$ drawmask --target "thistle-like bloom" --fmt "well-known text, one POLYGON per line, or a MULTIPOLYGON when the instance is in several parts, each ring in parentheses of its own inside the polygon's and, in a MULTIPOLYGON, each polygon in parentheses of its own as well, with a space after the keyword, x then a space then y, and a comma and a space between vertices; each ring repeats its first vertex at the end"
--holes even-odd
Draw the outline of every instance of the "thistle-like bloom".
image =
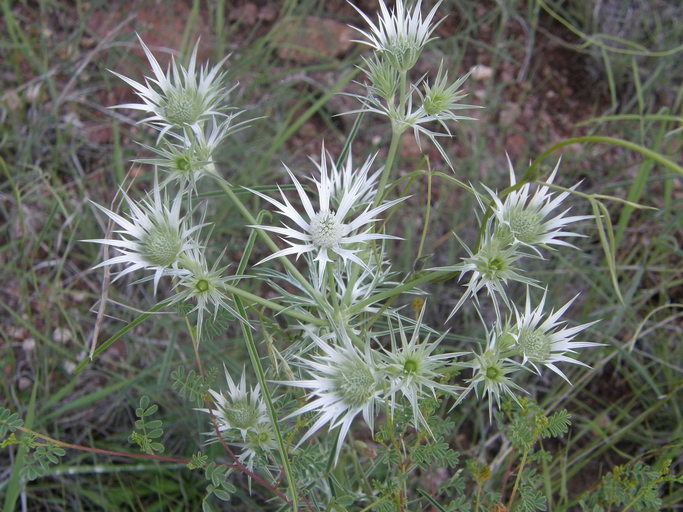
POLYGON ((179 258, 182 254, 199 247, 192 237, 193 233, 201 228, 202 224, 190 227, 186 218, 181 215, 181 205, 185 191, 180 188, 169 209, 166 198, 162 198, 159 185, 155 182, 152 194, 140 203, 135 202, 122 190, 123 196, 130 210, 130 220, 98 204, 92 203, 123 229, 114 231, 120 235, 121 239, 98 239, 86 241, 112 246, 123 254, 108 259, 93 268, 117 264, 128 264, 126 268, 119 272, 115 280, 139 269, 154 269, 154 288, 155 292, 162 276, 178 269, 179 258))
POLYGON ((242 318, 235 309, 231 308, 229 296, 225 291, 225 285, 230 281, 239 279, 245 276, 229 276, 225 275, 226 268, 218 268, 219 257, 210 269, 201 249, 190 249, 182 256, 180 264, 182 268, 173 272, 177 279, 174 289, 179 290, 171 300, 170 304, 182 302, 196 301, 195 307, 189 313, 197 311, 197 336, 200 341, 204 319, 204 315, 209 314, 213 308, 213 316, 215 317, 220 309, 227 311, 232 315, 248 324, 247 320, 242 318))
POLYGON ((520 274, 520 269, 514 266, 521 257, 529 257, 530 255, 520 251, 518 244, 509 245, 506 241, 490 233, 489 223, 477 254, 473 254, 466 245, 462 244, 470 256, 463 259, 463 263, 451 266, 437 268, 433 270, 459 271, 459 281, 467 274, 471 274, 466 291, 457 303, 449 315, 447 321, 456 313, 468 298, 473 297, 476 302, 478 292, 485 287, 492 300, 498 318, 500 318, 500 308, 498 302, 498 296, 509 309, 510 305, 505 286, 509 280, 516 281, 530 285, 537 286, 535 281, 520 274))
POLYGON ((395 9, 390 12, 383 0, 380 0, 380 14, 377 25, 355 5, 351 4, 364 19, 369 26, 369 32, 356 27, 352 27, 365 37, 368 41, 355 41, 373 47, 381 56, 386 57, 399 71, 407 71, 414 66, 425 45, 434 38, 429 37, 442 20, 430 26, 440 4, 441 0, 436 4, 424 19, 422 18, 421 7, 422 0, 418 0, 412 10, 406 8, 404 0, 397 0, 395 9))
POLYGON ((343 339, 341 345, 333 346, 312 333, 312 340, 323 353, 303 362, 312 379, 283 382, 284 384, 309 390, 308 403, 290 415, 286 419, 312 411, 318 412, 318 418, 299 442, 300 444, 317 432, 323 425, 329 424, 329 431, 340 426, 340 430, 335 455, 335 461, 338 456, 344 440, 355 417, 360 413, 372 431, 374 424, 375 406, 382 392, 381 376, 376 363, 376 354, 367 343, 363 353, 347 339, 343 339))
POLYGON ((222 59, 216 66, 209 70, 208 64, 196 71, 196 62, 198 47, 198 41, 195 45, 187 68, 179 64, 173 59, 165 74, 154 56, 139 36, 138 37, 155 77, 145 77, 144 85, 120 74, 112 71, 118 77, 134 88, 142 103, 121 104, 115 107, 140 110, 151 115, 142 121, 160 127, 159 140, 170 129, 188 126, 194 129, 198 128, 200 122, 214 115, 221 115, 221 103, 229 91, 221 85, 226 73, 219 71, 227 58, 222 59))
POLYGON ((423 306, 409 340, 399 315, 398 320, 398 332, 401 342, 399 347, 396 340, 396 331, 390 324, 390 331, 391 343, 390 350, 385 350, 385 365, 384 370, 390 378, 390 388, 388 392, 391 398, 392 412, 396 403, 396 395, 400 392, 410 403, 413 413, 413 425, 416 429, 423 428, 432 433, 419 407, 420 402, 425 396, 430 395, 436 399, 436 389, 451 394, 455 394, 463 388, 442 383, 447 367, 452 367, 452 359, 465 353, 455 353, 437 354, 433 353, 445 337, 446 332, 430 343, 431 332, 421 341, 422 323, 425 307, 423 306))
POLYGON ((568 353, 575 353, 575 349, 600 346, 600 344, 591 342, 573 341, 578 334, 597 322, 592 322, 572 327, 559 327, 566 322, 559 319, 577 298, 574 297, 557 311, 553 311, 544 319, 544 311, 547 289, 537 307, 532 310, 528 289, 524 311, 520 313, 515 307, 514 311, 517 324, 515 330, 511 333, 515 341, 515 347, 523 358, 523 364, 529 362, 536 372, 540 374, 537 364, 544 365, 569 382, 566 376, 554 363, 564 362, 586 366, 588 365, 566 355, 568 353))
POLYGON ((214 153, 226 137, 245 127, 249 121, 232 124, 233 119, 240 114, 231 114, 219 123, 214 116, 208 122, 193 130, 185 131, 181 134, 169 132, 170 137, 162 140, 159 145, 155 147, 143 145, 143 147, 157 156, 153 158, 137 159, 138 162, 157 166, 168 174, 161 184, 162 188, 175 180, 182 186, 190 186, 196 193, 196 182, 201 178, 208 175, 216 176, 214 153))
MULTIPOLYGON (((575 247, 571 244, 559 238, 563 237, 571 237, 584 236, 579 234, 563 231, 564 227, 570 223, 592 218, 592 216, 566 216, 570 208, 553 217, 548 217, 569 194, 568 190, 554 197, 548 186, 539 184, 534 194, 530 195, 531 184, 526 183, 519 189, 508 194, 503 203, 493 191, 487 189, 493 200, 494 204, 493 212, 499 224, 497 230, 500 236, 506 236, 510 238, 510 242, 517 242, 533 248, 537 252, 536 245, 557 245, 575 247)), ((511 162, 508 156, 509 171, 511 186, 516 185, 515 173, 511 162)), ((547 181, 551 185, 558 171, 560 162, 559 160, 547 181)))
MULTIPOLYGON (((237 386, 224 365, 224 371, 228 387, 227 396, 219 391, 209 390, 216 408, 213 412, 217 422, 219 432, 228 434, 234 430, 239 432, 243 440, 246 440, 249 432, 256 429, 260 425, 270 422, 265 404, 262 397, 260 388, 258 384, 249 391, 246 384, 246 376, 243 370, 239 384, 237 386)), ((210 413, 209 409, 196 409, 201 412, 210 413)))
POLYGON ((474 355, 474 360, 466 365, 472 368, 474 374, 469 380, 469 385, 455 403, 454 407, 459 404, 474 388, 477 397, 488 398, 489 417, 492 418, 493 400, 500 409, 500 397, 506 395, 517 401, 515 391, 526 392, 507 376, 520 369, 520 366, 504 357, 499 342, 499 332, 493 331, 487 333, 487 340, 486 349, 483 353, 474 355))
POLYGON ((393 200, 371 209, 369 204, 358 214, 347 222, 347 217, 353 216, 353 210, 366 197, 378 174, 367 175, 370 166, 367 161, 359 171, 351 187, 344 190, 336 210, 331 203, 333 188, 329 167, 333 173, 338 173, 331 155, 325 153, 323 147, 320 164, 314 162, 320 173, 320 181, 313 180, 318 193, 318 208, 316 209, 296 177, 285 167, 295 186, 306 215, 300 215, 281 190, 282 202, 271 198, 260 192, 251 189, 247 189, 275 206, 280 214, 289 219, 296 227, 251 226, 283 235, 290 247, 278 251, 262 260, 261 263, 286 255, 294 254, 298 257, 306 253, 317 252, 314 260, 318 262, 319 274, 323 275, 327 263, 332 261, 328 252, 335 253, 345 261, 349 260, 361 266, 366 266, 356 255, 359 249, 352 248, 357 244, 379 239, 397 239, 393 236, 370 232, 369 228, 362 232, 357 231, 378 219, 375 217, 406 198, 393 200))
MULTIPOLYGON (((252 472, 256 456, 277 449, 277 444, 270 419, 258 384, 248 392, 244 369, 238 386, 235 384, 224 365, 225 376, 228 386, 227 396, 219 391, 209 390, 216 408, 212 411, 216 420, 219 433, 227 441, 243 448, 238 458, 252 472)), ((196 410, 210 414, 209 408, 196 410)), ((213 431, 208 434, 215 437, 213 431)))
POLYGON ((459 103, 467 94, 460 89, 469 76, 469 72, 461 77, 453 83, 449 83, 448 74, 444 69, 442 61, 439 67, 436 78, 432 84, 425 82, 423 86, 423 93, 418 89, 416 89, 422 100, 422 109, 426 115, 419 120, 420 123, 425 123, 431 121, 437 121, 444 129, 449 136, 451 135, 450 131, 445 121, 474 120, 472 117, 456 115, 454 112, 458 110, 482 108, 478 106, 459 103))

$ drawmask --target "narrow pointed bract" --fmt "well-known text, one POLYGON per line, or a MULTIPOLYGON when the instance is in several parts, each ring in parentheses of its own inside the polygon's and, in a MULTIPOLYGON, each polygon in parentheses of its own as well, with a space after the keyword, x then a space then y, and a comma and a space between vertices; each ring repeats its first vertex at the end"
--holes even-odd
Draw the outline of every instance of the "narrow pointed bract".
POLYGON ((335 454, 335 462, 347 434, 355 417, 360 413, 372 431, 375 417, 375 407, 379 399, 381 391, 380 374, 377 367, 376 354, 366 345, 363 352, 346 340, 336 345, 332 345, 314 334, 311 337, 322 353, 309 360, 303 360, 302 364, 310 379, 287 381, 282 384, 308 390, 308 403, 287 417, 289 418, 313 411, 319 416, 299 442, 299 445, 327 424, 329 429, 340 428, 335 454))
POLYGON ((135 90, 142 102, 118 105, 114 108, 125 108, 139 110, 150 115, 142 121, 155 125, 160 128, 159 140, 169 130, 186 126, 196 129, 200 122, 216 115, 224 115, 222 102, 230 91, 221 85, 226 75, 221 69, 226 60, 227 56, 211 69, 206 65, 198 69, 196 64, 198 48, 198 40, 193 50, 187 67, 180 65, 173 58, 165 74, 152 52, 138 35, 139 41, 151 66, 154 77, 145 77, 144 85, 116 72, 111 71, 135 90))
POLYGON ((169 208, 167 199, 162 197, 159 185, 155 183, 152 195, 138 203, 133 201, 124 191, 120 191, 129 209, 129 217, 126 218, 96 203, 94 205, 122 229, 114 231, 119 234, 120 238, 86 240, 87 241, 111 246, 119 251, 121 255, 110 258, 99 264, 95 268, 108 265, 123 264, 128 266, 116 275, 116 280, 136 270, 145 269, 154 270, 154 290, 156 291, 160 277, 178 269, 179 258, 182 254, 199 247, 192 235, 204 225, 191 226, 187 218, 181 214, 181 207, 184 191, 180 188, 169 208))
MULTIPOLYGON (((494 204, 493 213, 498 223, 497 234, 499 238, 510 237, 510 243, 516 242, 532 248, 537 252, 536 246, 543 246, 556 245, 574 247, 573 245, 561 239, 565 237, 579 237, 584 235, 564 231, 564 227, 571 223, 593 218, 589 215, 583 216, 567 216, 569 208, 554 217, 550 217, 552 211, 556 209, 571 192, 565 191, 554 197, 548 186, 543 184, 537 185, 534 194, 530 195, 531 183, 525 183, 518 190, 514 190, 507 195, 503 202, 491 189, 487 189, 494 204)), ((514 169, 508 156, 508 162, 511 188, 517 184, 514 169)), ((559 159, 546 183, 552 184, 560 165, 559 159)))
POLYGON ((307 253, 315 253, 315 260, 319 267, 319 274, 323 276, 326 265, 336 254, 345 261, 349 260, 361 266, 366 265, 357 257, 358 245, 370 240, 391 239, 399 238, 394 236, 371 232, 367 226, 376 221, 379 214, 407 198, 402 198, 386 202, 373 209, 368 203, 368 197, 376 193, 371 190, 379 173, 367 176, 373 157, 366 161, 348 188, 342 187, 335 198, 336 209, 332 201, 335 188, 329 172, 339 173, 332 158, 322 147, 320 163, 315 163, 320 175, 319 180, 313 180, 317 193, 317 208, 299 181, 288 168, 284 167, 295 186, 303 209, 301 213, 293 206, 285 194, 281 191, 282 202, 255 190, 247 189, 276 207, 278 213, 291 221, 291 225, 277 226, 251 226, 281 235, 290 246, 263 259, 260 263, 283 256, 294 254, 298 257, 307 253), (360 203, 366 205, 360 212, 356 208, 360 203))

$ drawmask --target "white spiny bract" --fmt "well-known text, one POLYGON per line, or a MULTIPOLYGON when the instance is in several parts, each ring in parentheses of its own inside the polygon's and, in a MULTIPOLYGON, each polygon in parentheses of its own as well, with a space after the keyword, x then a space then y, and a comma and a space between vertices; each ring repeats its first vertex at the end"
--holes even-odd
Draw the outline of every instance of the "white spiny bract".
POLYGON ((422 0, 418 0, 411 11, 410 8, 406 8, 404 0, 398 0, 394 9, 390 12, 383 0, 380 0, 380 13, 377 25, 359 8, 351 4, 364 19, 369 26, 368 31, 355 27, 351 27, 368 39, 356 41, 371 47, 382 56, 386 58, 400 71, 407 71, 415 65, 425 45, 432 40, 431 35, 441 21, 431 25, 433 19, 440 4, 441 0, 436 4, 423 20, 421 10, 422 0))
POLYGON ((316 209, 301 184, 289 169, 285 168, 295 186, 304 211, 302 216, 290 202, 281 190, 282 203, 258 191, 248 189, 277 208, 278 213, 292 222, 294 226, 251 226, 282 235, 290 247, 278 251, 258 262, 263 263, 272 259, 292 254, 298 257, 305 253, 316 252, 314 260, 318 262, 319 274, 323 275, 327 263, 332 261, 328 252, 335 253, 345 261, 349 260, 361 266, 366 266, 356 255, 358 251, 357 245, 371 240, 399 238, 394 236, 371 232, 369 227, 363 231, 361 229, 377 220, 376 216, 405 199, 401 198, 386 202, 375 208, 367 205, 359 215, 351 213, 368 192, 367 180, 373 185, 377 177, 376 173, 364 179, 357 178, 350 189, 344 190, 337 209, 332 209, 331 198, 333 191, 329 168, 335 173, 339 172, 336 168, 331 156, 322 149, 320 163, 314 162, 320 173, 320 179, 314 181, 318 197, 318 208, 316 209))
POLYGON ((532 310, 530 297, 528 289, 523 314, 514 307, 514 312, 516 319, 516 327, 511 333, 515 341, 515 348, 523 358, 522 364, 529 363, 540 376, 538 365, 545 366, 569 382, 564 373, 554 363, 564 362, 586 366, 588 365, 566 355, 568 353, 575 353, 576 349, 599 346, 601 345, 593 342, 572 341, 578 334, 597 322, 593 322, 572 327, 559 327, 566 322, 560 318, 576 299, 576 296, 556 311, 551 311, 545 318, 544 310, 547 293, 547 289, 537 307, 532 310))
POLYGON ((356 197, 352 207, 350 214, 359 209, 363 209, 368 205, 372 204, 375 198, 377 191, 375 187, 375 182, 381 173, 381 168, 370 175, 370 170, 377 155, 375 154, 366 159, 366 160, 360 168, 355 168, 353 164, 353 159, 350 151, 344 163, 339 166, 332 165, 330 169, 330 186, 331 188, 330 199, 331 208, 338 209, 347 193, 353 190, 356 197))
MULTIPOLYGON (((246 377, 244 368, 238 386, 233 380, 224 365, 225 376, 228 386, 227 395, 210 389, 209 393, 213 399, 215 409, 196 409, 199 411, 212 414, 216 421, 218 431, 225 441, 243 447, 242 453, 238 457, 241 462, 246 465, 249 470, 253 470, 254 458, 260 453, 266 452, 277 449, 277 445, 268 413, 258 384, 249 391, 246 384, 246 377)), ((215 437, 214 429, 208 434, 215 437)))
MULTIPOLYGON (((566 216, 570 208, 553 217, 549 217, 552 211, 556 209, 569 194, 567 190, 552 198, 553 194, 547 185, 538 185, 533 195, 530 194, 531 183, 526 183, 520 188, 512 192, 506 196, 504 202, 491 189, 487 189, 493 201, 493 213, 498 223, 497 236, 503 238, 507 237, 511 238, 511 242, 516 242, 531 247, 538 253, 537 245, 545 246, 555 245, 575 247, 571 244, 559 238, 563 237, 577 237, 582 235, 562 230, 567 224, 592 218, 592 216, 566 216)), ((508 163, 511 187, 516 185, 515 173, 511 162, 508 156, 508 163)), ((558 170, 560 162, 559 159, 546 184, 552 184, 558 170)))
POLYGON ((427 396, 437 398, 436 394, 437 390, 453 395, 463 388, 442 383, 445 375, 454 363, 453 359, 465 353, 455 353, 433 354, 446 335, 446 332, 430 343, 430 333, 422 340, 422 323, 425 307, 423 306, 409 340, 399 315, 398 318, 398 333, 400 340, 400 346, 396 340, 396 329, 392 328, 391 323, 389 329, 391 340, 390 350, 384 350, 384 363, 383 370, 388 376, 390 383, 388 394, 390 399, 392 413, 397 404, 396 395, 400 393, 410 404, 413 414, 413 426, 417 429, 423 428, 431 433, 431 430, 420 409, 420 401, 427 396))
POLYGON ((342 334, 343 339, 334 346, 312 333, 311 338, 322 353, 309 359, 302 359, 302 365, 311 378, 281 382, 285 385, 302 388, 308 391, 308 403, 288 416, 287 419, 313 411, 319 416, 299 442, 300 445, 326 424, 330 430, 341 427, 335 452, 335 463, 354 418, 360 413, 368 426, 373 431, 375 415, 375 407, 383 392, 383 385, 378 367, 378 354, 366 344, 363 351, 359 350, 342 334))
POLYGON ((474 360, 464 366, 472 367, 473 375, 469 380, 469 384, 454 406, 464 399, 472 389, 476 392, 477 397, 484 398, 488 397, 489 418, 492 418, 493 400, 500 409, 500 402, 501 396, 509 396, 517 402, 515 391, 526 392, 507 376, 521 369, 519 365, 505 358, 503 354, 506 348, 500 346, 500 331, 492 331, 487 333, 487 338, 486 350, 479 354, 474 353, 474 360))
POLYGON ((457 312, 467 299, 472 298, 477 301, 477 295, 480 290, 485 288, 492 300, 497 315, 500 319, 500 308, 498 302, 499 297, 509 309, 510 301, 505 287, 508 281, 516 281, 530 285, 537 286, 535 281, 522 275, 515 265, 518 260, 529 255, 520 251, 518 244, 510 244, 491 233, 488 225, 478 251, 473 254, 467 246, 463 246, 469 254, 468 258, 463 258, 463 263, 451 266, 437 268, 433 270, 460 271, 459 281, 468 274, 470 275, 466 291, 461 297, 449 315, 447 321, 457 312))
MULTIPOLYGON (((176 279, 174 287, 176 294, 171 300, 170 304, 175 304, 181 302, 196 302, 195 306, 189 313, 197 311, 197 336, 200 340, 205 315, 210 314, 212 309, 214 318, 220 309, 227 311, 233 316, 241 318, 237 312, 230 306, 230 299, 224 288, 225 284, 233 280, 239 279, 245 276, 225 276, 226 269, 218 266, 219 257, 209 269, 203 250, 197 249, 190 249, 182 256, 179 269, 173 272, 176 279)), ((248 323, 246 319, 241 320, 248 323)))
POLYGON ((190 226, 186 217, 181 215, 181 205, 185 191, 180 188, 169 208, 167 199, 162 197, 159 185, 156 181, 151 195, 137 204, 125 192, 121 191, 129 210, 129 220, 118 214, 96 203, 92 203, 122 229, 114 230, 121 238, 86 240, 116 248, 122 254, 108 259, 94 267, 96 268, 108 265, 123 264, 128 266, 117 274, 116 279, 140 269, 154 269, 154 287, 155 293, 161 277, 178 269, 179 260, 182 254, 199 247, 192 235, 196 231, 203 227, 203 225, 190 226))
POLYGON ((215 115, 222 115, 223 108, 221 104, 229 92, 222 84, 226 74, 220 70, 226 60, 227 56, 211 69, 206 65, 197 70, 196 65, 198 40, 193 50, 187 67, 177 64, 173 58, 165 73, 143 40, 138 36, 140 42, 154 74, 154 78, 145 76, 145 85, 113 71, 111 72, 134 88, 143 103, 129 103, 114 107, 140 110, 151 115, 142 121, 160 128, 159 139, 169 130, 188 126, 197 131, 201 122, 215 115))
POLYGON ((156 166, 168 174, 161 184, 162 188, 173 182, 177 182, 182 187, 187 186, 196 193, 196 184, 199 179, 205 176, 210 175, 217 177, 214 158, 214 154, 226 137, 243 128, 249 121, 232 124, 233 119, 239 114, 232 114, 218 122, 215 116, 210 121, 204 122, 198 129, 190 130, 184 130, 182 134, 168 132, 166 137, 160 140, 156 147, 146 145, 142 146, 156 155, 152 158, 136 159, 137 162, 156 166))

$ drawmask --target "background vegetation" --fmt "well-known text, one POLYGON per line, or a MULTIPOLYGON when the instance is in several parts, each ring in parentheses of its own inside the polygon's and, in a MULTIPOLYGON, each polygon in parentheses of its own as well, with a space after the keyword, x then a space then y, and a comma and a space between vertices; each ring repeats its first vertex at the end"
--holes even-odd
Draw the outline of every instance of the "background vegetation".
MULTIPOLYGON (((199 449, 207 423, 170 385, 176 367, 192 368, 192 344, 178 315, 159 314, 128 332, 77 374, 73 371, 92 349, 157 303, 150 290, 102 281, 102 272, 90 268, 101 259, 96 246, 78 241, 102 236, 107 224, 87 200, 109 205, 119 185, 145 191, 152 179, 148 168, 129 163, 142 152, 136 141, 150 139, 126 112, 106 108, 132 99, 127 88, 108 69, 139 79, 148 72, 133 33, 139 32, 158 56, 183 55, 200 35, 203 58, 215 61, 230 51, 229 78, 240 83, 229 100, 259 120, 226 142, 221 160, 221 174, 237 186, 282 182, 282 161, 303 176, 312 168, 306 157, 319 151, 321 140, 336 155, 353 125, 353 116, 336 116, 358 106, 338 91, 358 92, 360 48, 346 24, 362 24, 354 10, 341 1, 110 2, 2 0, 0 20, 0 365, 0 405, 19 413, 29 428, 73 444, 129 452, 137 448, 128 441, 140 397, 147 393, 163 412, 166 455, 186 459, 199 449)), ((610 478, 639 483, 662 498, 661 510, 680 510, 683 488, 656 480, 667 459, 673 473, 681 473, 683 434, 683 181, 672 169, 630 148, 583 140, 555 152, 543 162, 545 171, 562 154, 560 185, 571 186, 582 179, 581 192, 611 195, 652 207, 643 211, 609 201, 605 220, 611 254, 605 255, 595 224, 585 222, 579 251, 564 251, 536 274, 553 283, 550 292, 556 305, 581 294, 571 311, 573 323, 603 318, 590 337, 606 346, 581 354, 591 368, 567 368, 573 387, 556 378, 524 385, 547 413, 565 407, 573 416, 569 435, 545 445, 556 457, 539 465, 550 510, 575 510, 586 493, 610 492, 604 476, 621 466, 610 478), (656 469, 648 477, 643 464, 656 469)), ((681 137, 683 10, 675 0, 478 2, 444 0, 439 13, 448 14, 416 72, 435 71, 442 58, 453 75, 475 69, 467 84, 471 102, 484 106, 475 122, 461 122, 453 142, 445 142, 459 179, 501 188, 508 182, 505 151, 522 173, 529 161, 561 141, 595 135, 628 141, 680 163, 681 137)), ((0 451, 0 493, 5 510, 195 510, 204 496, 205 477, 178 464, 131 460, 70 450, 33 482, 21 484, 20 469, 33 463, 14 445, 0 451)), ((428 188, 426 177, 402 184, 411 189, 410 214, 388 221, 408 239, 392 257, 396 270, 451 264, 463 256, 450 231, 474 235, 471 198, 436 177, 431 184, 431 227, 422 253, 428 261, 416 260, 428 188)), ((463 456, 489 468, 479 478, 491 490, 504 490, 519 459, 502 426, 489 423, 487 409, 474 403, 453 412, 454 427, 444 441, 463 456)), ((214 192, 206 189, 207 217, 215 222, 213 236, 230 261, 239 261, 248 233, 240 216, 214 192)), ((237 370, 248 357, 237 327, 227 324, 216 330, 215 343, 202 345, 208 366, 222 360, 237 370)), ((359 159, 377 149, 385 152, 390 131, 385 122, 366 116, 353 146, 359 159)), ((430 287, 428 323, 442 323, 463 289, 451 281, 430 287)), ((473 310, 462 310, 451 323, 448 346, 453 349, 482 333, 473 310)), ((428 165, 411 137, 405 137, 398 166, 403 175, 428 165)), ((250 497, 244 485, 231 511, 267 507, 258 486, 250 497)), ((435 489, 461 469, 419 470, 425 489, 435 489)), ((591 212, 590 204, 575 197, 573 212, 591 212)), ((432 167, 442 171, 437 154, 426 144, 432 167)), ((356 2, 368 12, 374 12, 374 1, 356 2)))

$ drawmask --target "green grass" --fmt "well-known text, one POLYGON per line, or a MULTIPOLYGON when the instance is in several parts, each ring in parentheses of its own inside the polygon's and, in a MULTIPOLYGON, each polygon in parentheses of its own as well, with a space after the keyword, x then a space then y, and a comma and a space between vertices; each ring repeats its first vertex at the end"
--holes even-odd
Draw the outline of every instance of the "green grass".
MULTIPOLYGON (((498 2, 478 8, 475 2, 444 1, 446 37, 432 43, 423 66, 434 71, 442 57, 458 72, 482 62, 497 72, 493 80, 469 83, 486 98, 480 121, 460 123, 450 148, 459 181, 503 189, 509 183, 504 155, 517 128, 500 124, 500 114, 514 103, 524 107, 559 87, 557 77, 595 73, 597 95, 576 93, 585 112, 556 111, 552 100, 543 100, 532 108, 550 113, 552 124, 539 117, 529 119, 513 162, 520 176, 537 156, 563 140, 583 136, 582 143, 551 153, 539 168, 545 173, 563 155, 559 184, 568 187, 583 179, 581 193, 610 195, 656 209, 636 209, 615 201, 604 201, 614 233, 607 258, 594 223, 584 223, 578 251, 562 251, 535 274, 550 281, 549 295, 555 305, 581 294, 571 311, 572 323, 603 319, 590 336, 606 346, 582 354, 591 368, 569 367, 570 387, 560 379, 531 379, 523 384, 547 411, 566 408, 574 415, 570 436, 546 447, 558 455, 542 469, 553 510, 577 510, 576 501, 616 465, 639 461, 649 464, 672 457, 674 471, 681 473, 683 437, 683 272, 683 200, 680 171, 681 132, 680 35, 668 27, 647 51, 626 45, 638 54, 626 61, 584 16, 545 2, 529 2, 517 9, 498 2), (554 64, 542 54, 556 40, 585 67, 541 72, 554 64), (629 142, 626 147, 585 137, 609 137, 629 142), (568 115, 574 127, 552 131, 568 115), (529 86, 517 87, 517 76, 529 86), (502 78, 507 69, 514 80, 502 78)), ((220 445, 202 446, 208 424, 170 388, 170 374, 177 366, 192 367, 193 349, 181 315, 152 312, 160 297, 121 282, 106 284, 107 303, 102 320, 96 318, 103 292, 102 272, 90 270, 101 259, 96 246, 79 241, 101 237, 107 226, 87 200, 109 205, 119 185, 142 190, 152 181, 129 162, 140 153, 134 141, 146 136, 125 112, 108 110, 107 98, 120 99, 121 86, 107 68, 139 78, 146 68, 130 50, 135 43, 133 25, 124 25, 105 42, 92 33, 89 17, 109 3, 15 2, 3 0, 0 36, 2 100, 0 104, 0 306, 0 406, 19 412, 29 428, 65 442, 124 452, 136 451, 128 441, 139 396, 147 393, 163 412, 167 455, 187 459, 200 448, 220 458, 220 445), (78 374, 71 373, 91 350, 95 325, 100 345, 146 311, 153 315, 127 331, 78 374), (95 129, 112 130, 103 143, 86 134, 95 129)), ((232 3, 220 1, 208 12, 203 2, 188 2, 188 17, 178 45, 187 51, 203 18, 210 36, 203 40, 214 59, 232 50, 229 79, 242 82, 231 98, 258 120, 227 142, 220 160, 222 173, 234 186, 282 184, 281 160, 301 176, 311 168, 306 155, 318 153, 321 137, 336 155, 354 118, 332 116, 353 103, 332 95, 338 90, 352 91, 359 49, 342 58, 304 65, 281 60, 277 54, 278 24, 264 21, 244 27, 225 18, 232 3)), ((17 477, 26 455, 14 446, 0 450, 0 498, 5 510, 197 510, 207 481, 177 464, 127 460, 71 450, 45 477, 23 484, 17 477)), ((475 241, 472 196, 434 174, 427 235, 423 245, 428 267, 451 264, 464 255, 450 231, 475 241)), ((454 412, 457 430, 448 442, 464 456, 492 465, 491 487, 497 489, 519 456, 508 451, 482 407, 469 402, 454 412)), ((414 214, 391 217, 390 225, 406 234, 407 243, 394 245, 393 264, 401 273, 413 270, 425 220, 427 177, 420 171, 401 192, 415 194, 408 204, 414 214)), ((249 233, 232 204, 208 191, 207 217, 216 221, 212 236, 229 261, 240 262, 249 233)), ((204 365, 238 371, 250 360, 242 331, 229 324, 213 343, 201 346, 204 365)), ((367 115, 353 146, 358 159, 389 143, 389 126, 367 115)), ((435 325, 445 318, 462 291, 456 282, 430 284, 429 322, 435 325)), ((464 310, 450 326, 449 347, 456 350, 482 331, 473 310, 464 310)), ((312 13, 359 25, 351 10, 331 13, 322 2, 284 2, 279 17, 312 13)), ((234 510, 271 510, 260 487, 249 497, 245 479, 237 478, 241 496, 233 501, 234 510)), ((667 486, 661 491, 665 510, 675 510, 683 501, 681 487, 667 486)), ((397 166, 404 174, 427 169, 424 160, 402 159, 397 166)), ((574 197, 572 212, 591 213, 589 202, 574 197)), ((256 241, 251 263, 267 253, 256 241)), ((340 465, 353 464, 352 455, 343 455, 340 465)))

